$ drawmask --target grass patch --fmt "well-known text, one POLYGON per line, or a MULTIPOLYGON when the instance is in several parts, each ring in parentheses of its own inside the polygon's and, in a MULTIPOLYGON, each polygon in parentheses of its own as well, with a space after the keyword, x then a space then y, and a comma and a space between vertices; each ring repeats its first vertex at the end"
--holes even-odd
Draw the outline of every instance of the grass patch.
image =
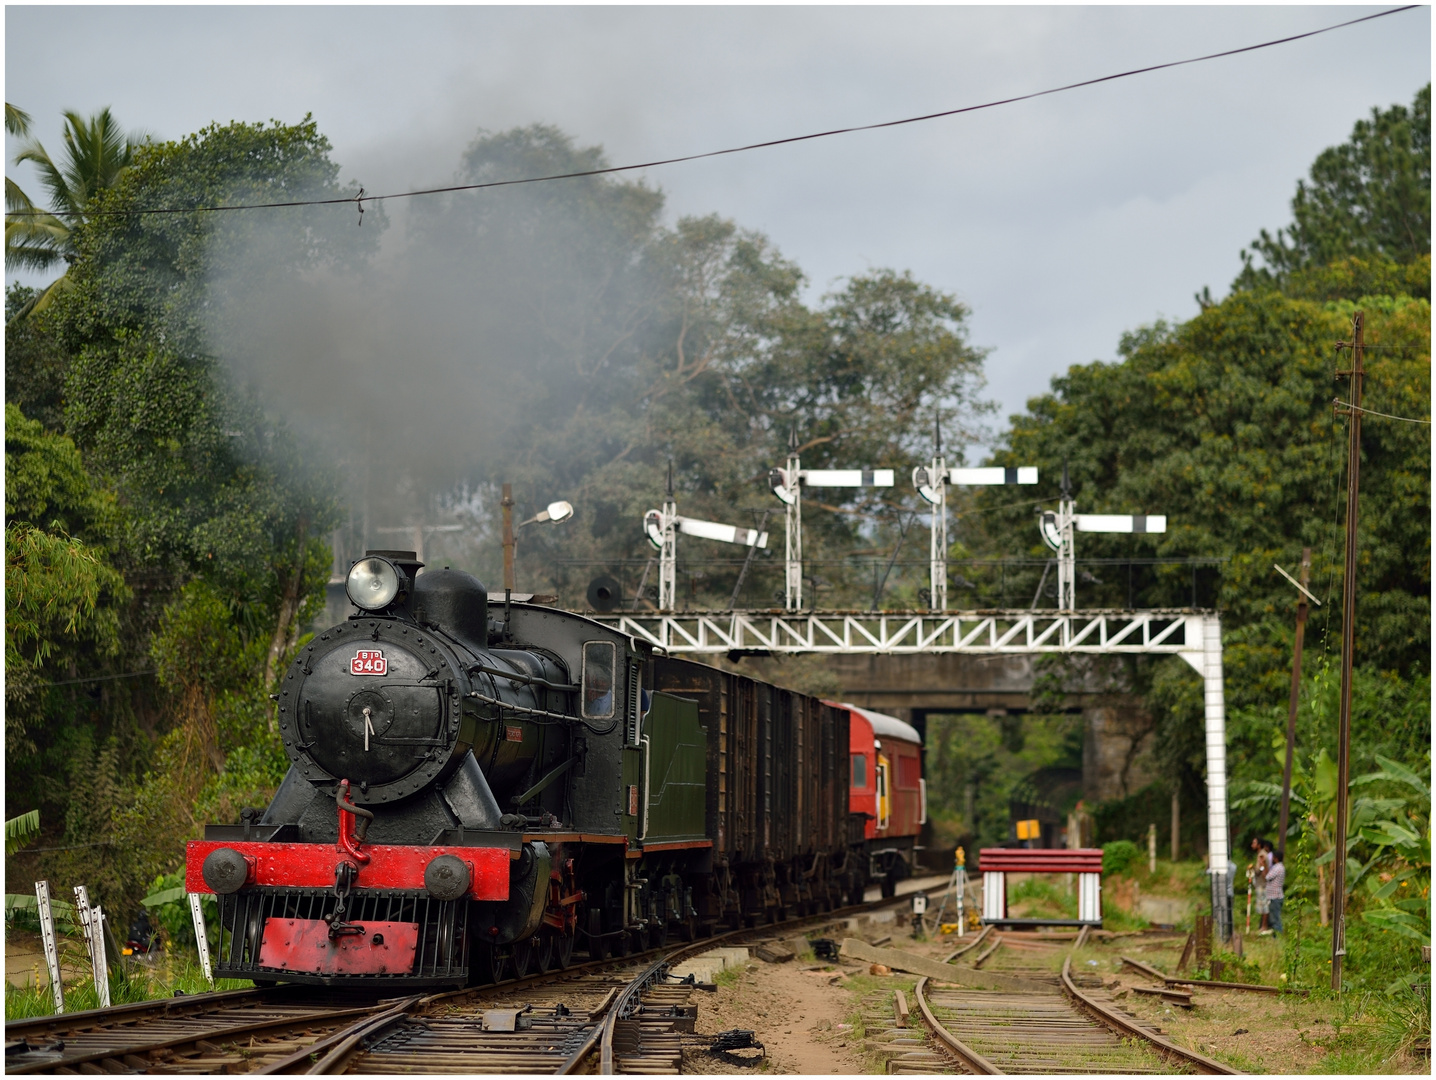
MULTIPOLYGON (((110 974, 111 1005, 119 1005, 172 997, 178 992, 186 995, 210 991, 211 986, 204 976, 196 960, 171 960, 153 966, 134 964, 110 974)), ((53 996, 48 986, 16 987, 6 983, 5 1016, 7 1021, 49 1016, 54 1013, 53 996)), ((99 1008, 98 995, 92 980, 86 979, 64 985, 65 1008, 67 1013, 99 1008)), ((248 989, 253 985, 247 980, 221 979, 214 984, 214 990, 248 989)))
POLYGON ((1007 895, 1009 912, 1012 917, 1032 918, 1076 919, 1078 915, 1078 901, 1074 892, 1043 879, 1032 877, 1018 882, 1010 888, 1007 895))
POLYGON ((746 970, 745 966, 726 967, 714 976, 715 985, 733 987, 738 983, 746 970))

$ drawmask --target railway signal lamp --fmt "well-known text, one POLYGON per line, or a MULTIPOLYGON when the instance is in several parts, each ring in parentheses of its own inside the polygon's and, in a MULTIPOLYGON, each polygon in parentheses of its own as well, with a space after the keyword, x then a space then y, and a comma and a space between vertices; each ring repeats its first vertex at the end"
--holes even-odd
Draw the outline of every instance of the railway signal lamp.
POLYGON ((1064 462, 1061 499, 1058 511, 1042 511, 1039 520, 1039 529, 1044 541, 1058 555, 1058 610, 1075 610, 1075 531, 1102 533, 1164 533, 1166 529, 1166 515, 1131 515, 1077 514, 1071 496, 1067 467, 1064 462))
POLYGON ((770 471, 769 483, 774 493, 786 507, 785 592, 785 610, 796 611, 802 608, 802 584, 801 487, 851 488, 894 487, 894 469, 806 470, 802 468, 798 452, 796 428, 790 432, 790 450, 785 468, 775 468, 770 471))
POLYGON ((940 425, 935 421, 934 456, 930 464, 914 467, 912 475, 913 483, 920 496, 933 507, 930 535, 930 589, 927 594, 930 610, 943 611, 947 609, 948 578, 946 560, 948 547, 946 502, 948 485, 1028 485, 1038 483, 1038 469, 1034 467, 1005 468, 1001 467, 958 468, 946 466, 941 447, 940 425))
POLYGON ((669 462, 666 497, 662 510, 651 509, 643 517, 644 530, 649 541, 660 554, 659 593, 659 610, 668 611, 676 609, 676 533, 681 533, 722 542, 767 549, 768 533, 678 515, 674 495, 673 468, 669 462))

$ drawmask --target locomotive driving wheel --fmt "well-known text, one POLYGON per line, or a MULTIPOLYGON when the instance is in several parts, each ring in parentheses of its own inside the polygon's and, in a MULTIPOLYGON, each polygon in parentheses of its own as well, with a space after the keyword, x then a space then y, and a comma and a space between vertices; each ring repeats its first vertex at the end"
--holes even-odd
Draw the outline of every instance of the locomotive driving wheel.
POLYGON ((559 970, 565 969, 571 965, 574 943, 574 937, 569 934, 557 931, 551 931, 550 935, 553 943, 553 964, 559 970))
POLYGON ((555 968, 554 958, 555 945, 552 931, 547 927, 543 927, 532 939, 533 965, 535 970, 540 974, 546 974, 555 968))
POLYGON ((536 968, 537 936, 515 942, 511 948, 510 958, 512 963, 514 977, 521 979, 525 977, 536 968))

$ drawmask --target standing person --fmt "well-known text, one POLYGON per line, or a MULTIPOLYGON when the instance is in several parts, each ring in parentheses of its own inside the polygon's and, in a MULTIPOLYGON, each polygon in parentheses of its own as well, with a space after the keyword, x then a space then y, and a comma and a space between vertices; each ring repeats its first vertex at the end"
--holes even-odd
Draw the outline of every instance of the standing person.
POLYGON ((1259 933, 1268 933, 1269 925, 1268 920, 1269 914, 1267 882, 1266 875, 1271 866, 1271 852, 1273 845, 1264 838, 1257 837, 1252 840, 1251 846, 1257 853, 1254 876, 1256 881, 1255 892, 1256 908, 1260 918, 1259 933))
POLYGON ((1270 852, 1272 864, 1266 875, 1271 934, 1278 935, 1282 932, 1281 912, 1284 899, 1284 883, 1286 870, 1282 850, 1277 849, 1270 852))

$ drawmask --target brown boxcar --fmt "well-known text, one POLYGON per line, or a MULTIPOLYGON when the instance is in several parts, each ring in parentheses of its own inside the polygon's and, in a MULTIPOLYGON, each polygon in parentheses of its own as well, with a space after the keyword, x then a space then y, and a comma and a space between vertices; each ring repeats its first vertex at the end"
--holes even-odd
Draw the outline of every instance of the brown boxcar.
POLYGON ((714 841, 712 874, 706 896, 696 897, 700 919, 708 923, 754 921, 837 906, 864 887, 868 868, 862 849, 862 820, 852 818, 849 805, 848 712, 815 698, 741 675, 679 658, 654 658, 652 688, 697 701, 699 718, 707 737, 707 835, 714 841))

